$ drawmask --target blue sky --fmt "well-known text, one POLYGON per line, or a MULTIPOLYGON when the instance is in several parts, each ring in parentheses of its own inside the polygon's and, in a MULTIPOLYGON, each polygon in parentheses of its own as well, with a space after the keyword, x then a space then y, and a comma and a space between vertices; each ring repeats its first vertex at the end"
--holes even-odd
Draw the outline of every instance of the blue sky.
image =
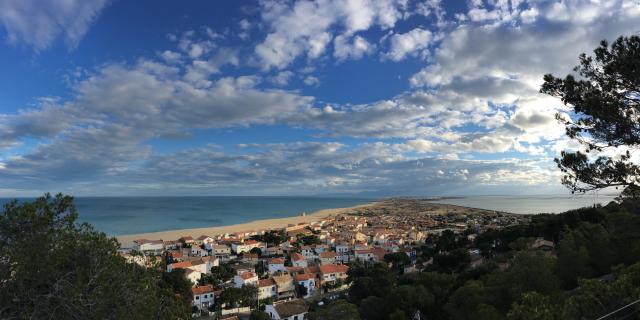
POLYGON ((580 53, 592 51, 601 40, 640 32, 640 2, 633 0, 602 1, 490 0, 449 1, 427 0, 222 1, 36 0, 6 0, 0 6, 0 196, 27 196, 49 191, 81 195, 427 195, 534 194, 563 192, 553 160, 560 150, 577 146, 567 139, 553 115, 568 111, 558 100, 537 93, 544 73, 569 74, 580 53))

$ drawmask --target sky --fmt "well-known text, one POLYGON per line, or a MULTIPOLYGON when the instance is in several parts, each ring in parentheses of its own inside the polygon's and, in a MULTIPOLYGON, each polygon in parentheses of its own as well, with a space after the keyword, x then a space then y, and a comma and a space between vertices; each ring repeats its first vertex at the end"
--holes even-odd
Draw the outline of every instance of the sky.
POLYGON ((562 76, 572 72, 580 53, 589 53, 604 39, 640 33, 640 0, 547 1, 543 0, 321 0, 317 1, 1 0, 0 11, 0 197, 28 196, 61 192, 78 196, 193 195, 332 195, 351 196, 545 194, 566 193, 553 160, 561 150, 575 148, 553 116, 570 112, 559 100, 538 93, 544 73, 562 76))

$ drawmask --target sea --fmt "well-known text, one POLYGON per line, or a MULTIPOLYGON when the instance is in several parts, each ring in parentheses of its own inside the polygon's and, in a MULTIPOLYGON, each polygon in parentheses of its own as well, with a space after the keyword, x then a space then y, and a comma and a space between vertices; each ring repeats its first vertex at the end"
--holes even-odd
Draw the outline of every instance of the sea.
POLYGON ((431 202, 456 205, 467 207, 476 208, 522 214, 555 213, 561 213, 566 211, 583 207, 587 207, 599 204, 604 206, 615 199, 615 195, 553 195, 517 196, 513 195, 507 196, 490 195, 484 196, 454 197, 442 198, 431 202))
MULTIPOLYGON (((313 197, 272 197, 268 196, 254 197, 244 196, 224 197, 76 197, 75 203, 79 213, 79 222, 89 222, 97 229, 111 235, 122 235, 191 228, 222 226, 244 223, 257 220, 297 216, 303 213, 311 213, 323 209, 349 207, 378 200, 375 198, 313 197)), ((547 213, 557 213, 572 209, 593 205, 597 203, 605 204, 613 200, 613 196, 543 196, 479 196, 440 198, 432 202, 524 214, 547 213)), ((0 198, 0 205, 10 200, 0 198)))

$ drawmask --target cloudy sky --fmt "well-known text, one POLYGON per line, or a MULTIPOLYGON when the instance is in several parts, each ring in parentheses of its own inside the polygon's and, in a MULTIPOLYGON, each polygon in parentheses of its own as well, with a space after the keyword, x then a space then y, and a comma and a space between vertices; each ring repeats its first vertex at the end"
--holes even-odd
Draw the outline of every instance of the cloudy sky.
POLYGON ((543 0, 330 0, 289 2, 283 1, 55 0, 2 0, 0 8, 0 197, 36 195, 46 191, 85 195, 392 195, 539 194, 563 192, 553 160, 560 150, 572 147, 553 115, 567 110, 556 100, 537 93, 544 73, 569 74, 581 52, 592 52, 600 40, 640 33, 640 0, 547 1, 543 0))

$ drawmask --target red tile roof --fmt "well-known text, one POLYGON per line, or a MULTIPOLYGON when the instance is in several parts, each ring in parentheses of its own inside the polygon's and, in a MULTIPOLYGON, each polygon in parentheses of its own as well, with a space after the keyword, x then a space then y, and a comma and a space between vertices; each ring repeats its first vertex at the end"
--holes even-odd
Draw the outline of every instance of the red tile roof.
POLYGON ((268 264, 284 264, 284 262, 285 262, 283 258, 273 258, 268 260, 268 264))
POLYGON ((186 262, 181 262, 170 264, 169 267, 170 265, 172 269, 176 269, 187 268, 192 266, 192 263, 189 261, 184 261, 186 262))
POLYGON ((313 274, 308 274, 308 273, 306 274, 299 274, 294 276, 294 279, 297 281, 304 281, 315 278, 313 274))
POLYGON ((305 270, 304 269, 303 267, 293 267, 295 266, 287 267, 289 266, 285 267, 288 272, 291 273, 301 272, 305 270))
POLYGON ((323 265, 319 266, 320 272, 321 274, 340 273, 346 273, 350 267, 343 265, 327 264, 329 265, 323 265))
POLYGON ((257 276, 255 273, 251 272, 244 272, 239 275, 242 279, 247 280, 254 277, 258 277, 257 276))
POLYGON ((305 260, 304 256, 302 256, 299 252, 298 254, 297 252, 292 255, 292 260, 294 261, 298 261, 305 260))
POLYGON ((275 281, 271 278, 267 278, 269 279, 262 279, 258 280, 258 287, 263 287, 275 285, 275 281))
POLYGON ((197 287, 191 289, 192 293, 194 296, 197 295, 214 292, 214 289, 212 285, 206 285, 197 287))
POLYGON ((334 258, 339 255, 335 252, 331 251, 327 252, 322 252, 319 254, 320 258, 334 258))

